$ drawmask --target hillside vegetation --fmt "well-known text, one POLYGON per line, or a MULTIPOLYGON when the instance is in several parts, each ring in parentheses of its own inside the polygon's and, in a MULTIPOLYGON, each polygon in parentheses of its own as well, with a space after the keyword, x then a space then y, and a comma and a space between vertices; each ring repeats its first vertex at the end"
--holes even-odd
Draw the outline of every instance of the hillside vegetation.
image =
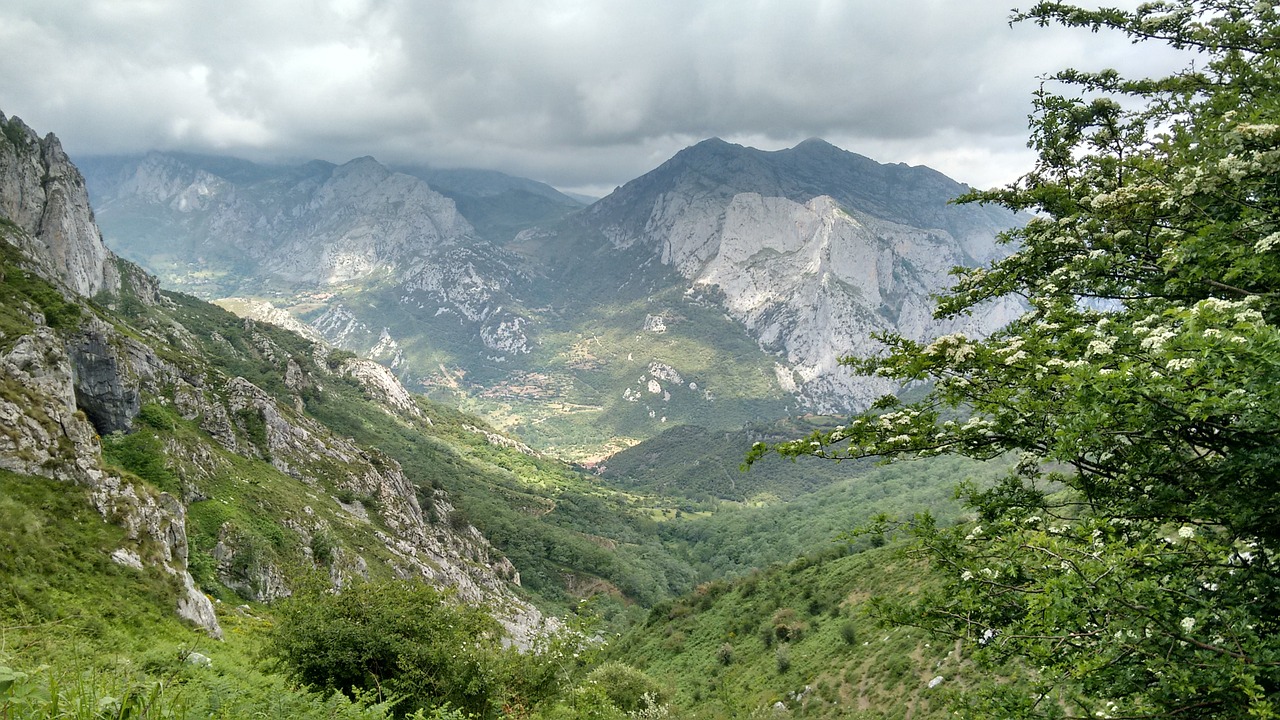
POLYGON ((949 718, 946 700, 957 688, 969 685, 974 669, 957 644, 914 629, 885 627, 869 614, 873 596, 912 596, 938 582, 925 565, 890 547, 851 554, 848 546, 834 546, 729 582, 719 581, 702 584, 690 595, 655 606, 643 624, 610 645, 606 656, 630 663, 671 688, 680 717, 699 718, 763 717, 775 713, 814 718, 949 718))
MULTIPOLYGON (((773 489, 790 501, 749 508, 731 501, 706 502, 687 514, 680 508, 691 499, 611 484, 538 454, 465 413, 410 395, 377 366, 267 324, 244 319, 185 295, 157 292, 146 277, 120 260, 120 289, 85 299, 58 287, 11 241, 24 239, 21 227, 4 225, 1 316, 5 401, 25 418, 7 429, 5 463, 23 472, 0 471, 1 572, 9 598, 0 614, 0 710, 8 716, 246 717, 255 712, 294 717, 381 717, 422 712, 443 716, 616 717, 679 707, 668 683, 615 661, 596 667, 594 633, 624 629, 708 577, 728 571, 705 557, 758 529, 760 517, 809 509, 828 518, 807 536, 823 543, 868 512, 859 493, 810 498, 808 490, 825 486, 803 472, 769 471, 773 489), (89 428, 38 450, 31 442, 33 427, 89 428), (695 527, 740 511, 759 513, 704 538, 695 527), (208 605, 196 628, 173 611, 194 598, 208 605), (75 391, 80 410, 68 413, 43 378, 75 391), (431 653, 467 642, 475 643, 463 660, 431 653), (540 625, 535 607, 561 615, 565 624, 540 625), (430 678, 407 670, 435 666, 430 678)), ((867 482, 896 507, 920 508, 919 481, 896 472, 867 482)), ((734 556, 735 570, 791 555, 790 545, 734 556)), ((708 462, 741 463, 735 446, 708 462)))

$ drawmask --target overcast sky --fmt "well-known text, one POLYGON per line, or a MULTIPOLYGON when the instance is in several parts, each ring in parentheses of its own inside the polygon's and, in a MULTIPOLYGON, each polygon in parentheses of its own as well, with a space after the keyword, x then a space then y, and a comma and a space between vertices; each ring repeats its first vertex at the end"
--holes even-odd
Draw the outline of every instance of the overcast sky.
POLYGON ((368 154, 388 163, 419 162, 441 167, 484 167, 599 195, 651 169, 688 144, 713 136, 765 149, 779 149, 814 135, 881 161, 929 165, 972 185, 985 187, 1010 181, 1029 169, 1025 123, 1038 77, 1061 67, 1155 69, 1170 63, 1168 52, 1086 32, 1008 24, 1011 0, 222 0, 5 0, 0 6, 0 112, 20 116, 39 132, 56 131, 72 156, 173 149, 289 161, 319 158, 337 162, 368 154))

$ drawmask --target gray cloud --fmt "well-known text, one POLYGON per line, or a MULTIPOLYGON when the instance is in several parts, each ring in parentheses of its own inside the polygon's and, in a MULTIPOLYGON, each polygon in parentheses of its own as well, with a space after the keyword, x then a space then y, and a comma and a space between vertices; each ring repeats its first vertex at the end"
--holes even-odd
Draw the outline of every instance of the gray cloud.
POLYGON ((72 154, 128 152, 157 148, 229 153, 257 159, 346 159, 368 153, 387 161, 495 168, 569 187, 606 190, 655 166, 685 145, 712 135, 772 149, 815 135, 881 160, 930 164, 964 181, 982 185, 1008 181, 1027 168, 1025 121, 1037 76, 1065 66, 1166 64, 1170 56, 1114 38, 1007 24, 1008 0, 701 0, 594 0, 386 0, 170 2, 163 0, 10 0, 0 13, 0 109, 60 135, 72 154))

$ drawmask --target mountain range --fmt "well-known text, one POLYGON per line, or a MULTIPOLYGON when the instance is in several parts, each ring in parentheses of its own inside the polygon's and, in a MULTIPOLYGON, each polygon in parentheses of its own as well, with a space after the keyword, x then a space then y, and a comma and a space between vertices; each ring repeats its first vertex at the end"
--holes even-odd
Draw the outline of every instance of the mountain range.
POLYGON ((856 377, 838 363, 841 356, 875 352, 874 332, 894 331, 916 340, 947 332, 989 333, 1020 310, 1006 301, 958 323, 933 321, 930 296, 946 286, 951 267, 986 262, 1003 251, 994 238, 1021 220, 1006 211, 949 203, 967 188, 928 168, 881 164, 816 139, 768 153, 714 139, 699 143, 588 207, 544 184, 491 172, 387 167, 367 156, 339 165, 264 166, 231 159, 164 153, 82 160, 97 216, 109 245, 157 274, 164 286, 195 294, 252 317, 285 323, 388 366, 409 388, 465 407, 554 455, 581 460, 599 458, 682 423, 722 430, 802 412, 849 412, 894 389, 876 378, 856 377))
MULTIPOLYGON (((915 707, 922 716, 938 716, 937 672, 968 673, 967 659, 906 633, 854 644, 873 629, 861 614, 870 592, 909 590, 928 580, 875 546, 882 538, 831 540, 877 512, 932 510, 943 523, 957 518, 947 485, 963 475, 987 485, 1001 468, 939 460, 886 469, 764 458, 749 477, 732 475, 753 440, 792 437, 832 421, 811 415, 726 431, 709 426, 799 407, 799 393, 758 394, 787 358, 731 313, 742 294, 726 270, 743 251, 768 252, 779 282, 791 270, 826 293, 861 264, 833 262, 862 221, 828 195, 800 202, 727 187, 701 197, 691 190, 714 164, 679 164, 708 151, 766 168, 787 156, 704 142, 659 169, 681 193, 657 197, 630 185, 588 207, 522 180, 481 173, 451 173, 433 181, 492 210, 487 223, 460 215, 464 203, 366 158, 339 167, 313 163, 288 174, 238 161, 157 156, 97 168, 134 182, 103 214, 136 219, 136 241, 162 255, 163 227, 240 234, 173 237, 206 255, 170 265, 176 279, 260 290, 224 300, 243 316, 171 289, 103 243, 82 176, 58 142, 0 114, 0 561, 0 622, 8 638, 0 663, 0 710, 43 716, 70 705, 122 716, 145 696, 147 708, 226 716, 352 717, 387 718, 376 698, 315 693, 253 659, 304 597, 359 598, 365 588, 445 588, 444 600, 498 621, 475 645, 520 648, 516 685, 540 683, 534 717, 578 717, 599 670, 643 678, 679 707, 736 713, 782 707, 835 716, 849 709, 915 707), (398 347, 388 309, 409 305, 389 293, 434 276, 441 292, 458 287, 438 266, 468 256, 476 278, 507 268, 469 326, 464 295, 435 295, 464 343, 484 345, 490 318, 512 317, 529 350, 502 353, 545 363, 549 346, 572 357, 476 394, 496 407, 514 396, 560 409, 581 383, 662 431, 587 474, 464 412, 409 391, 396 375, 411 375, 413 355, 398 347), (344 314, 349 329, 382 318, 383 364, 327 344, 325 322, 344 314), (689 206, 636 236, 625 209, 652 203, 660 220, 677 194, 689 206), (631 630, 605 648, 575 627, 631 630), (382 203, 389 192, 415 211, 400 218, 382 203), (384 302, 382 315, 359 315, 357 301, 384 302), (513 217, 543 218, 505 239, 513 217), (149 218, 134 213, 158 197, 171 199, 149 218), (658 411, 708 422, 678 427, 658 411), (692 211, 719 204, 726 210, 711 221, 692 211), (758 206, 759 226, 736 216, 758 206), (770 212, 785 207, 795 231, 770 212), (308 242, 306 227, 333 242, 308 242), (538 394, 557 381, 563 395, 538 394)), ((485 386, 454 366, 443 369, 464 394, 485 386)), ((597 406, 601 436, 624 424, 597 406)), ((842 154, 812 141, 790 153, 842 154)), ((348 656, 343 662, 360 675, 370 664, 348 656)), ((906 263, 892 246, 879 262, 906 263)), ((494 717, 512 698, 493 697, 494 717)))

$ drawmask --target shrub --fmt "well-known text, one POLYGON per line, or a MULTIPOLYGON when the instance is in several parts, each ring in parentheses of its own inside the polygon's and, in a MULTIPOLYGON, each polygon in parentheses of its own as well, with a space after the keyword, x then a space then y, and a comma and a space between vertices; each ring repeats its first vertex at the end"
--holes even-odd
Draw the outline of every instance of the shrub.
POLYGON ((587 676, 585 684, 594 686, 602 690, 612 705, 625 712, 632 713, 666 703, 666 694, 662 687, 645 673, 628 665, 618 662, 608 662, 598 667, 587 676))
POLYGON ((734 648, 730 643, 726 642, 719 647, 716 653, 717 660, 723 665, 731 665, 733 660, 734 648))
POLYGON ((788 647, 783 645, 778 647, 775 653, 775 658, 777 671, 780 675, 785 673, 791 668, 791 661, 788 647))
POLYGON ((318 579, 279 606, 278 620, 271 634, 269 650, 295 679, 320 689, 341 691, 355 697, 372 692, 380 699, 394 699, 398 714, 449 706, 486 718, 495 717, 504 697, 499 672, 508 651, 501 649, 499 624, 483 609, 454 603, 450 597, 424 585, 402 582, 356 584, 334 595, 318 579))
POLYGON ((323 566, 327 566, 332 562, 336 543, 331 535, 326 532, 318 532, 313 534, 310 543, 310 547, 314 561, 319 565, 323 566))
POLYGON ((781 608, 775 612, 771 621, 774 634, 779 641, 795 641, 800 639, 807 628, 807 624, 801 620, 795 610, 788 608, 781 608))
POLYGON ((852 645, 856 643, 857 636, 855 627, 852 621, 847 621, 840 626, 840 633, 841 639, 848 645, 852 645))

